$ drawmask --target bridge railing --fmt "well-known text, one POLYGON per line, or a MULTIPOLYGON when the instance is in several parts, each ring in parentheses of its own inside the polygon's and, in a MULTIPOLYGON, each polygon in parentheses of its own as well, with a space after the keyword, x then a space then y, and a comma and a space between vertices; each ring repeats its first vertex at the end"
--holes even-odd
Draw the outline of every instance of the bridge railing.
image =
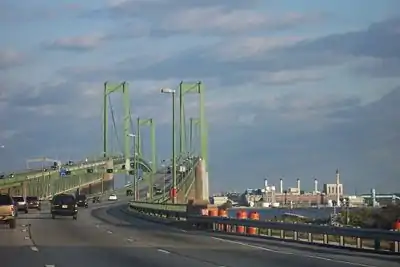
POLYGON ((399 256, 400 250, 400 232, 398 231, 344 227, 338 227, 299 223, 290 223, 265 221, 250 219, 239 219, 216 216, 203 216, 198 213, 190 212, 187 205, 155 204, 140 202, 130 202, 128 208, 133 216, 139 216, 159 222, 161 220, 178 220, 190 227, 226 234, 243 235, 256 238, 271 239, 281 239, 286 241, 307 243, 311 245, 317 245, 341 247, 366 251, 373 251, 381 253, 393 253, 399 256))
MULTIPOLYGON (((179 177, 177 177, 177 185, 178 191, 182 191, 185 193, 185 197, 187 194, 187 190, 191 190, 186 185, 188 182, 192 184, 194 180, 195 170, 196 166, 198 162, 199 158, 194 158, 188 167, 189 167, 190 170, 186 174, 179 177)), ((170 196, 169 192, 172 187, 172 185, 170 185, 170 186, 166 188, 166 193, 155 198, 153 198, 153 202, 156 203, 164 203, 170 200, 170 196)))

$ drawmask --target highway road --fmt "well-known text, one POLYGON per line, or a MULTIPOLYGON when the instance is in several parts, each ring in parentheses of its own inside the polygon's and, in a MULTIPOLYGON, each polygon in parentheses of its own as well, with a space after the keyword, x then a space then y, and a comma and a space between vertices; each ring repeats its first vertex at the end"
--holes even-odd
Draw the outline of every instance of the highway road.
POLYGON ((354 266, 369 267, 400 267, 399 260, 393 257, 351 252, 344 250, 312 247, 298 244, 289 244, 276 241, 265 241, 193 231, 187 231, 134 218, 125 212, 127 198, 122 198, 116 203, 103 202, 99 204, 90 205, 88 209, 81 209, 76 222, 69 217, 52 220, 47 209, 20 215, 17 229, 12 230, 0 225, 0 266, 9 267, 42 266, 107 267, 111 266, 126 267, 138 266, 143 267, 223 267, 241 267, 245 266, 254 267, 348 267, 354 266))

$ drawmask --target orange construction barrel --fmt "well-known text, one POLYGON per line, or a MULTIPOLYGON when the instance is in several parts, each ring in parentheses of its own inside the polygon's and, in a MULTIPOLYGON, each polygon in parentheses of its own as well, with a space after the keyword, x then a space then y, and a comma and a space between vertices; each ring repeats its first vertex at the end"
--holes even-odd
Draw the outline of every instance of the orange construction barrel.
POLYGON ((218 209, 209 209, 208 212, 208 216, 215 217, 219 216, 218 215, 218 209))
MULTIPOLYGON (((254 220, 259 220, 260 218, 259 213, 255 211, 254 211, 249 214, 249 219, 254 220)), ((252 227, 248 227, 247 229, 247 233, 250 235, 256 235, 258 232, 258 228, 252 227)))
POLYGON ((393 228, 393 230, 398 231, 400 231, 400 219, 399 219, 394 223, 393 228))
MULTIPOLYGON (((228 218, 228 214, 227 210, 223 209, 219 209, 218 211, 218 215, 219 217, 228 218)), ((228 231, 228 230, 224 228, 229 228, 225 226, 229 226, 224 224, 219 224, 217 228, 220 231, 228 231)))
MULTIPOLYGON (((237 212, 236 217, 238 219, 247 219, 247 212, 242 210, 237 212)), ((239 233, 245 233, 245 227, 240 225, 239 225, 237 226, 236 227, 236 232, 239 233)))

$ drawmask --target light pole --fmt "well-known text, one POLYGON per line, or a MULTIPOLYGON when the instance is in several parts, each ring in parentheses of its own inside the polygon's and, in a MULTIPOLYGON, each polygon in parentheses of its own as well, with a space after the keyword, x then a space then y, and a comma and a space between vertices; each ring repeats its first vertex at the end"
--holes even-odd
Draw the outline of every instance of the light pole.
POLYGON ((175 92, 177 91, 169 88, 162 88, 160 93, 171 94, 172 96, 172 177, 173 181, 172 192, 172 203, 175 204, 176 202, 177 185, 176 182, 176 162, 175 135, 175 92))
MULTIPOLYGON (((133 153, 134 157, 134 175, 132 175, 131 182, 132 188, 133 186, 134 200, 136 200, 137 196, 136 190, 137 192, 136 179, 137 181, 136 172, 137 171, 136 164, 136 160, 137 162, 136 155, 137 155, 136 148, 137 144, 136 143, 136 139, 137 135, 132 133, 128 134, 128 136, 132 138, 133 138, 134 149, 133 153)), ((129 161, 129 169, 130 167, 131 161, 130 163, 129 161)), ((127 166, 124 167, 127 168, 127 166)))
POLYGON ((162 162, 161 167, 164 172, 163 175, 163 196, 165 196, 166 190, 166 172, 164 170, 165 166, 164 162, 165 164, 165 160, 162 160, 162 162))

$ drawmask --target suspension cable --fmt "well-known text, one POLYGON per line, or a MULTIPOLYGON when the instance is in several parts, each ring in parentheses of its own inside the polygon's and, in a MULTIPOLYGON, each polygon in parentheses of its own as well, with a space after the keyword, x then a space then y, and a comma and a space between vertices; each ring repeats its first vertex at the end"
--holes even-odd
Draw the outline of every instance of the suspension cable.
POLYGON ((110 95, 108 95, 108 98, 109 106, 112 118, 114 132, 116 137, 117 142, 117 146, 119 146, 121 152, 122 152, 122 148, 121 143, 119 139, 118 131, 116 125, 114 113, 114 110, 112 104, 110 95))
MULTIPOLYGON (((132 115, 130 109, 129 111, 130 124, 131 128, 131 133, 135 134, 135 138, 134 136, 135 140, 136 140, 138 132, 136 131, 135 131, 134 127, 135 127, 133 122, 132 119, 132 115)), ((134 143, 133 141, 132 146, 134 152, 132 153, 138 153, 137 149, 137 145, 135 148, 135 141, 134 143)))

